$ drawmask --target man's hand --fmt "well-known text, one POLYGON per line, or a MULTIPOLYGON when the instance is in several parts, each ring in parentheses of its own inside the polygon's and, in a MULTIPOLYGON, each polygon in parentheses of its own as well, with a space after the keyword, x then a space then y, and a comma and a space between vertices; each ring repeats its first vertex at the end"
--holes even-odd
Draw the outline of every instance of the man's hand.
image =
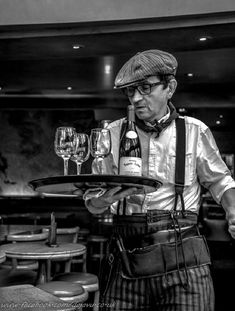
POLYGON ((232 237, 233 238, 235 239, 235 189, 233 188, 229 189, 223 194, 221 201, 221 203, 226 213, 226 218, 228 222, 228 230, 232 237))
POLYGON ((102 196, 96 197, 94 197, 88 200, 87 205, 89 211, 96 214, 99 213, 103 213, 109 206, 118 201, 121 200, 126 197, 131 196, 131 195, 140 193, 142 190, 135 187, 131 187, 127 189, 123 190, 121 186, 117 186, 105 192, 102 196))
POLYGON ((232 214, 227 216, 228 224, 228 230, 234 240, 235 238, 235 214, 232 214))

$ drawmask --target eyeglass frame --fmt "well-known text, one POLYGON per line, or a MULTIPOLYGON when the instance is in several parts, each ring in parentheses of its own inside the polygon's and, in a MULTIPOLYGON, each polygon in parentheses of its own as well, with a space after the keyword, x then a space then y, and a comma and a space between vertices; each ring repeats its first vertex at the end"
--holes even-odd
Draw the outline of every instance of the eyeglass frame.
POLYGON ((142 95, 147 95, 151 94, 153 86, 157 86, 165 83, 163 81, 159 81, 154 83, 146 82, 145 82, 135 86, 131 86, 123 88, 122 89, 122 90, 124 94, 125 95, 130 98, 134 96, 136 90, 138 90, 138 92, 142 95), (149 87, 148 91, 147 92, 142 90, 143 89, 139 89, 144 85, 148 85, 149 87), (128 88, 130 91, 130 87, 133 91, 133 93, 132 95, 128 95, 128 88))

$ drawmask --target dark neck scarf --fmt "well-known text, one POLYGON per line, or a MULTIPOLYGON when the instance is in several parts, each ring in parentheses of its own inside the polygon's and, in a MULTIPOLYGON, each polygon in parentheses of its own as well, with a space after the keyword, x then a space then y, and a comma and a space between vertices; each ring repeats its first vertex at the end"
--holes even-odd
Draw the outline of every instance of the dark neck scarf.
POLYGON ((140 120, 136 115, 136 125, 141 129, 146 132, 155 132, 157 133, 157 137, 160 135, 161 131, 170 125, 172 121, 176 119, 179 115, 171 102, 168 102, 168 106, 170 110, 170 114, 169 118, 165 121, 161 122, 159 122, 156 120, 154 125, 153 126, 149 126, 142 120, 140 120))

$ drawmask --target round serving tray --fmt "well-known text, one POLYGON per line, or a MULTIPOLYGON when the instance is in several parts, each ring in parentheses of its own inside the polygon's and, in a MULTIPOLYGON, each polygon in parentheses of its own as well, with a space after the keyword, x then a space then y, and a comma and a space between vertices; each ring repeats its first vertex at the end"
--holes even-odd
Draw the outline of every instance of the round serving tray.
POLYGON ((29 184, 34 190, 46 196, 71 196, 75 197, 80 196, 88 189, 93 188, 107 188, 107 189, 119 186, 123 189, 131 187, 135 187, 140 189, 140 193, 150 193, 156 191, 162 184, 161 182, 155 179, 145 177, 141 177, 120 175, 106 175, 84 174, 79 175, 56 176, 39 179, 30 181, 29 184))

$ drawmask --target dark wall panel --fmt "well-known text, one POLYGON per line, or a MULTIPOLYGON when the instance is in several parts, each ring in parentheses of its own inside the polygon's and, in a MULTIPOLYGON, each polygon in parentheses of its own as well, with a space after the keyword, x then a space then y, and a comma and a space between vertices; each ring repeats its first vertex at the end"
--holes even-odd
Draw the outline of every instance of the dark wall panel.
MULTIPOLYGON (((91 110, 86 111, 76 110, 16 110, 13 109, 9 110, 4 110, 0 111, 0 195, 32 195, 35 193, 27 185, 28 181, 39 178, 63 174, 63 160, 56 155, 54 151, 54 137, 56 128, 63 125, 74 126, 80 132, 89 132, 91 128, 96 126, 96 122, 94 118, 94 112, 91 110)), ((69 170, 69 174, 75 174, 75 164, 70 161, 69 170)), ((83 172, 89 170, 89 163, 85 163, 83 168, 83 172)))

